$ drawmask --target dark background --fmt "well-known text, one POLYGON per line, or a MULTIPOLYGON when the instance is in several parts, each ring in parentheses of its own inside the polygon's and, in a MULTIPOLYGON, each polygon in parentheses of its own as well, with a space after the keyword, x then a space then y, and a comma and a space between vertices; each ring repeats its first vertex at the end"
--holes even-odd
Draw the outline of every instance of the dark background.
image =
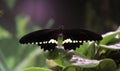
POLYGON ((15 17, 20 14, 29 15, 30 17, 30 22, 31 20, 32 24, 35 24, 44 28, 45 25, 47 24, 48 20, 52 18, 54 21, 54 26, 53 24, 52 28, 57 28, 61 26, 62 25, 64 25, 65 28, 72 28, 70 29, 77 28, 82 28, 87 29, 100 33, 104 33, 108 31, 114 30, 119 26, 120 20, 119 22, 120 16, 120 7, 119 5, 120 1, 118 0, 14 0, 13 6, 9 7, 9 3, 4 0, 0 0, 0 10, 1 10, 3 14, 0 18, 0 25, 14 33, 15 31, 15 17))

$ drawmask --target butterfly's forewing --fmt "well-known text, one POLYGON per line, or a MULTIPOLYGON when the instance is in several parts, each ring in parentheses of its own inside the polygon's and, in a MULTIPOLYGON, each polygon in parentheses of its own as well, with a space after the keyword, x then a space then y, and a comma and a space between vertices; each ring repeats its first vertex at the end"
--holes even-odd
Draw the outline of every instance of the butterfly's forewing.
POLYGON ((38 42, 49 41, 51 38, 52 40, 52 34, 54 33, 50 33, 56 30, 48 29, 44 29, 46 30, 41 30, 34 32, 33 32, 22 37, 19 42, 23 44, 26 43, 38 42))
POLYGON ((28 43, 32 44, 36 44, 40 46, 42 46, 40 47, 45 49, 43 50, 49 50, 54 49, 57 44, 53 43, 49 43, 50 39, 57 39, 57 37, 55 35, 58 33, 56 31, 58 30, 50 29, 44 29, 46 30, 41 30, 30 33, 22 37, 19 42, 22 44, 28 44, 28 43))
POLYGON ((64 36, 63 35, 64 39, 70 38, 72 40, 79 40, 80 42, 80 40, 84 41, 89 40, 101 40, 102 39, 101 35, 87 30, 79 29, 67 29, 62 32, 64 36))

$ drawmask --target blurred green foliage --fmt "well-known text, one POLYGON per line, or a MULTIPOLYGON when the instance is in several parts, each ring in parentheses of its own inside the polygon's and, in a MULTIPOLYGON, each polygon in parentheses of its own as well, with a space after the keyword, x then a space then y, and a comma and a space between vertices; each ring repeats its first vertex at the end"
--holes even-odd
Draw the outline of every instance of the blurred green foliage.
MULTIPOLYGON (((7 29, 6 31, 1 25, 0 28, 0 34, 1 32, 0 37, 0 70, 3 71, 21 71, 26 67, 33 66, 37 66, 46 67, 45 58, 44 53, 43 55, 43 50, 40 49, 40 47, 33 45, 20 45, 19 43, 19 39, 25 34, 31 31, 35 31, 36 30, 41 29, 41 28, 35 25, 31 26, 33 27, 28 29, 27 27, 28 27, 29 20, 29 16, 23 15, 22 14, 17 16, 16 17, 15 21, 16 19, 16 33, 14 34, 10 33, 7 29), (39 62, 41 63, 38 63, 39 62)), ((48 29, 48 27, 52 26, 53 22, 49 21, 47 25, 46 25, 47 27, 48 29), (48 25, 49 23, 51 25, 49 26, 48 25)))
POLYGON ((6 30, 0 26, 0 39, 2 39, 7 38, 7 39, 12 37, 12 34, 11 34, 6 30))
MULTIPOLYGON (((10 32, 1 27, 0 32, 2 33, 0 37, 0 67, 1 71, 34 71, 51 71, 49 70, 58 71, 100 71, 98 70, 104 71, 109 70, 114 71, 118 69, 119 67, 119 49, 120 49, 118 45, 117 47, 116 44, 119 44, 120 40, 119 34, 120 36, 120 31, 119 29, 115 31, 109 32, 108 33, 103 35, 103 40, 102 40, 98 42, 91 41, 93 42, 86 42, 78 48, 73 52, 69 52, 58 49, 53 50, 55 51, 46 52, 42 49, 39 47, 35 45, 23 45, 18 42, 21 36, 28 32, 26 28, 28 24, 29 17, 25 17, 21 15, 16 17, 16 35, 11 34, 10 32), (91 62, 92 60, 96 60, 91 64, 84 64, 78 63, 81 61, 76 62, 72 62, 69 60, 72 60, 74 54, 78 56, 74 58, 79 59, 83 58, 84 61, 86 61, 91 62), (110 55, 114 53, 115 53, 117 54, 112 55, 110 55), (96 62, 96 61, 98 61, 100 62, 96 62), (113 41, 114 39, 114 43, 113 41), (6 34, 3 34, 4 33, 6 34), (113 57, 114 56, 116 57, 113 57), (97 63, 94 63, 95 62, 97 63)), ((35 31, 33 28, 37 28, 35 27, 31 28, 35 31)), ((40 27, 39 29, 41 29, 40 27)), ((47 25, 48 27, 48 24, 47 25)))
POLYGON ((36 67, 32 67, 24 70, 25 71, 51 71, 53 70, 42 68, 36 67))
MULTIPOLYGON (((1 25, 0 28, 0 71, 109 71, 120 71, 120 49, 119 45, 120 41, 120 29, 116 30, 117 31, 108 32, 108 33, 103 35, 103 40, 100 41, 96 43, 97 42, 90 42, 84 43, 72 53, 68 53, 67 51, 57 50, 49 52, 45 52, 39 47, 35 45, 22 45, 18 42, 20 38, 21 37, 25 34, 31 31, 34 31, 42 28, 35 25, 28 28, 28 24, 30 21, 30 17, 22 14, 18 14, 20 15, 15 16, 16 30, 15 28, 16 32, 15 34, 10 33, 9 30, 4 29, 1 25), (81 63, 77 62, 73 62, 69 61, 71 60, 73 55, 76 55, 80 58, 85 58, 83 59, 84 61, 91 60, 101 61, 98 63, 88 64, 84 65, 86 64, 81 65, 81 63)), ((89 8, 87 8, 87 20, 86 25, 90 27, 92 26, 93 27, 93 25, 91 25, 92 21, 92 19, 96 18, 95 11, 90 8, 93 8, 89 5, 91 4, 87 4, 89 8), (91 18, 92 17, 94 18, 91 18)), ((17 0, 5 0, 7 5, 8 5, 9 9, 11 9, 13 8, 16 1, 17 0)), ((53 25, 54 21, 55 20, 51 19, 48 22, 48 23, 45 28, 49 28, 53 25)), ((97 27, 94 25, 95 27, 93 28, 98 28, 101 29, 101 27, 97 27)))
POLYGON ((11 9, 14 7, 14 6, 16 2, 16 0, 5 0, 6 3, 10 10, 11 9))

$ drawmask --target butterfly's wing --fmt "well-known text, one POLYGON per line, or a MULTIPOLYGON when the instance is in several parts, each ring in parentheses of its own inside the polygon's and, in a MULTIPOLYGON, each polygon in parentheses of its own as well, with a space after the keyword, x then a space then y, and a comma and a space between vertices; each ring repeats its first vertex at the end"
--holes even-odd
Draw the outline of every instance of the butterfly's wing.
POLYGON ((72 43, 64 43, 63 45, 65 49, 70 49, 68 50, 72 49, 76 49, 76 47, 80 47, 78 46, 84 42, 82 41, 86 41, 90 40, 90 41, 92 40, 97 41, 95 40, 100 40, 102 39, 101 35, 95 33, 87 30, 79 29, 44 29, 46 30, 41 30, 34 32, 31 33, 24 36, 20 39, 20 43, 25 44, 25 43, 28 44, 26 43, 36 44, 40 46, 42 46, 40 47, 45 49, 43 50, 49 50, 54 49, 57 44, 55 43, 49 43, 50 39, 55 39, 56 41, 60 33, 61 35, 62 33, 63 40, 68 39, 70 38, 72 41, 72 43))
POLYGON ((66 43, 64 44, 63 45, 65 50, 69 50, 73 49, 74 50, 81 45, 83 44, 77 43, 66 43))
POLYGON ((67 29, 62 32, 64 36, 63 35, 64 39, 71 38, 73 40, 101 40, 102 38, 103 37, 99 34, 95 33, 94 32, 82 29, 67 29))
POLYGON ((57 37, 55 35, 58 33, 56 31, 58 30, 52 29, 43 29, 45 30, 41 30, 30 33, 22 37, 19 42, 22 44, 36 44, 40 46, 42 46, 40 47, 45 49, 43 50, 49 50, 54 49, 57 44, 55 43, 49 43, 50 39, 57 39, 57 37))
POLYGON ((19 42, 23 44, 26 43, 34 43, 38 42, 49 41, 51 38, 52 40, 52 33, 51 32, 55 31, 51 29, 44 29, 46 30, 41 30, 30 33, 22 37, 19 42))
POLYGON ((102 36, 101 35, 87 30, 81 29, 67 29, 62 32, 63 34, 64 39, 70 39, 73 41, 70 43, 64 43, 63 45, 65 49, 70 49, 68 50, 73 49, 77 49, 75 48, 80 46, 79 45, 83 43, 85 41, 98 41, 102 39, 102 36))
POLYGON ((43 48, 45 50, 49 50, 47 51, 54 50, 57 45, 58 44, 52 43, 48 43, 50 44, 40 44, 42 45, 38 44, 38 45, 42 47, 40 48, 43 48))

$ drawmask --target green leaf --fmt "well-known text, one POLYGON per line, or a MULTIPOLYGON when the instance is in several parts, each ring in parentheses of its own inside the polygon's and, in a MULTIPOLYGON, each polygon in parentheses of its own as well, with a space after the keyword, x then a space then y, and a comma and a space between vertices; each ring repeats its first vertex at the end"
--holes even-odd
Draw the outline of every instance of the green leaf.
POLYGON ((82 68, 78 66, 70 66, 66 67, 63 71, 82 71, 82 68))
POLYGON ((105 58, 105 54, 109 51, 108 50, 101 48, 99 48, 95 56, 96 60, 97 59, 105 58))
POLYGON ((54 61, 56 62, 58 66, 63 67, 64 67, 61 59, 55 59, 54 61))
POLYGON ((115 36, 117 34, 110 34, 112 35, 108 35, 103 38, 100 42, 100 44, 106 44, 111 41, 112 41, 112 40, 115 36))
POLYGON ((63 67, 57 66, 50 68, 52 71, 63 71, 63 67))
POLYGON ((29 67, 31 68, 27 68, 23 71, 53 71, 51 70, 46 68, 34 67, 29 67))
MULTIPOLYGON (((47 58, 50 59, 54 60, 54 62, 55 62, 57 66, 64 67, 65 62, 62 61, 65 61, 68 57, 69 59, 69 55, 67 55, 67 54, 64 50, 60 49, 56 49, 52 51, 49 51, 47 54, 47 58)), ((50 64, 50 63, 49 62, 49 64, 50 64)), ((53 63, 52 64, 53 66, 53 63)))
POLYGON ((116 36, 111 40, 113 41, 109 41, 108 45, 114 45, 120 43, 120 33, 116 34, 116 36))
POLYGON ((100 47, 113 50, 120 50, 120 43, 113 45, 100 45, 100 47))
POLYGON ((111 59, 103 59, 100 63, 98 67, 98 70, 101 71, 116 71, 116 69, 117 67, 115 62, 111 59))
POLYGON ((75 52, 75 54, 76 54, 82 57, 91 59, 94 58, 95 52, 95 42, 89 42, 85 43, 82 43, 84 44, 79 47, 81 48, 77 48, 75 52))
POLYGON ((86 57, 87 50, 88 46, 88 43, 83 43, 83 45, 82 45, 78 48, 76 48, 75 53, 77 55, 81 56, 82 57, 86 57))
MULTIPOLYGON (((116 30, 118 31, 108 32, 107 34, 103 35, 104 37, 100 42, 100 44, 105 45, 105 44, 109 44, 111 41, 115 41, 116 40, 114 39, 119 39, 119 43, 120 41, 120 30, 116 30)), ((117 40, 117 41, 118 41, 118 40, 117 40)))
POLYGON ((87 52, 87 56, 86 54, 87 58, 92 59, 94 58, 95 54, 95 42, 91 42, 88 47, 87 52))
POLYGON ((96 70, 95 68, 83 68, 82 71, 98 71, 100 70, 96 70))

